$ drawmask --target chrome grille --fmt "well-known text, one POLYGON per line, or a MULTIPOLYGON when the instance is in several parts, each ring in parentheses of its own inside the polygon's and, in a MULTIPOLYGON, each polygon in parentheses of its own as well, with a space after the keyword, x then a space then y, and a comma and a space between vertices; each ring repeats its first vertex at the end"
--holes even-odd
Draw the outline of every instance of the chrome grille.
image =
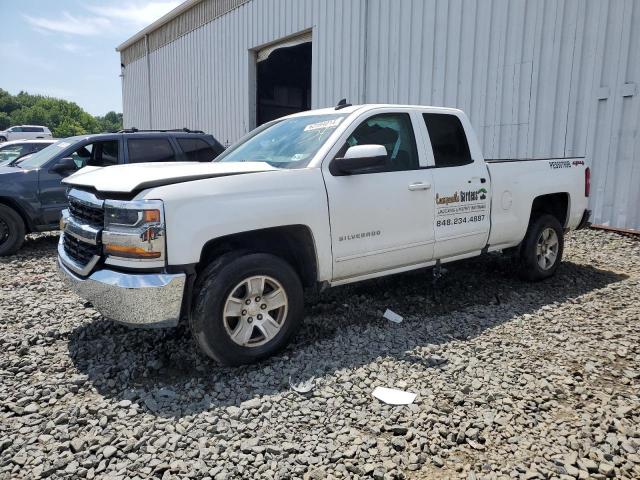
POLYGON ((77 200, 70 196, 69 201, 69 213, 78 221, 91 225, 91 226, 102 227, 104 223, 104 210, 100 207, 89 205, 84 202, 77 200))
POLYGON ((95 266, 99 260, 102 253, 101 239, 104 222, 104 202, 91 193, 73 188, 69 193, 69 206, 68 211, 63 212, 64 230, 59 247, 66 265, 77 273, 87 275, 95 266))
POLYGON ((95 256, 99 256, 101 248, 99 245, 91 245, 67 234, 63 238, 64 249, 68 256, 83 266, 89 263, 95 256))

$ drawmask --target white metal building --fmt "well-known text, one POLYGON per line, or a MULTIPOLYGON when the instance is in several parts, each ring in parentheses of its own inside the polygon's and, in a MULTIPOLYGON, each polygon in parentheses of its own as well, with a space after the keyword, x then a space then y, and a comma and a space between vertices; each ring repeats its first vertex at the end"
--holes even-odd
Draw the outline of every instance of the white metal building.
POLYGON ((584 156, 592 168, 592 195, 593 223, 640 230, 640 0, 189 0, 118 47, 121 53, 125 126, 143 128, 198 128, 214 134, 223 143, 231 143, 263 121, 301 109, 330 106, 345 97, 352 103, 406 103, 458 107, 468 112, 487 158, 539 158, 584 156))

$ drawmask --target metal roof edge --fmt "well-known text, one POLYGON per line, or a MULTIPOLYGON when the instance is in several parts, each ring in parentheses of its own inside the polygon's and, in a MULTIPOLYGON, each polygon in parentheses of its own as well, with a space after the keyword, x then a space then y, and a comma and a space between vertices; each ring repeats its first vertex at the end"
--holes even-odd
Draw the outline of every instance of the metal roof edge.
POLYGON ((116 47, 116 51, 121 52, 150 33, 154 31, 183 13, 202 1, 203 0, 186 0, 169 12, 160 18, 138 32, 116 47))

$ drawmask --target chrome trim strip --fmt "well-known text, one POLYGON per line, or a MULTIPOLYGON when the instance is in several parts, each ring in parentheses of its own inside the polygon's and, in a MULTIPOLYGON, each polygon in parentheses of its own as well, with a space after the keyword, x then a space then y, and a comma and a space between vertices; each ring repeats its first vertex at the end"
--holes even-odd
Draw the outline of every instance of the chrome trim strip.
POLYGON ((75 275, 59 257, 58 264, 59 274, 64 284, 81 297, 91 302, 98 311, 107 318, 128 325, 152 328, 176 326, 180 317, 186 280, 186 274, 130 274, 107 270, 98 270, 87 278, 81 278, 75 275))
POLYGON ((63 209, 61 212, 60 230, 64 230, 68 221, 70 217, 70 213, 68 207, 67 209, 63 209))
POLYGON ((68 194, 69 199, 82 203, 91 207, 103 209, 104 201, 100 199, 95 195, 89 192, 82 190, 75 189, 71 189, 68 194))
POLYGON ((96 228, 89 225, 77 222, 73 216, 70 216, 65 219, 65 224, 64 233, 67 233, 81 241, 94 245, 98 245, 100 238, 101 229, 96 228))
POLYGON ((64 249, 64 242, 63 244, 64 233, 60 235, 60 239, 57 247, 59 260, 61 262, 69 269, 81 276, 87 276, 99 261, 100 257, 94 255, 90 261, 85 265, 80 264, 75 261, 70 257, 67 254, 64 249))

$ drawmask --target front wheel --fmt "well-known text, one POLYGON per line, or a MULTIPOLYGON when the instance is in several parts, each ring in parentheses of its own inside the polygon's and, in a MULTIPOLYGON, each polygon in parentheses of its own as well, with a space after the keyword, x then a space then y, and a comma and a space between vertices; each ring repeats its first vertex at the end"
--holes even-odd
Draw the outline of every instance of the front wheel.
POLYGON ((530 224, 525 237, 520 248, 520 267, 521 275, 526 279, 530 281, 540 281, 553 275, 562 259, 564 240, 562 227, 557 219, 554 216, 546 214, 541 216, 530 224))
POLYGON ((6 256, 15 253, 23 244, 25 237, 25 226, 23 221, 19 214, 14 210, 7 206, 0 204, 0 256, 6 256))
POLYGON ((272 355, 287 345, 301 324, 303 316, 303 289, 299 278, 294 269, 284 260, 269 254, 249 254, 242 256, 235 254, 226 254, 215 260, 202 272, 196 286, 194 304, 190 324, 192 333, 198 344, 207 355, 225 365, 236 365, 252 363, 272 355))

